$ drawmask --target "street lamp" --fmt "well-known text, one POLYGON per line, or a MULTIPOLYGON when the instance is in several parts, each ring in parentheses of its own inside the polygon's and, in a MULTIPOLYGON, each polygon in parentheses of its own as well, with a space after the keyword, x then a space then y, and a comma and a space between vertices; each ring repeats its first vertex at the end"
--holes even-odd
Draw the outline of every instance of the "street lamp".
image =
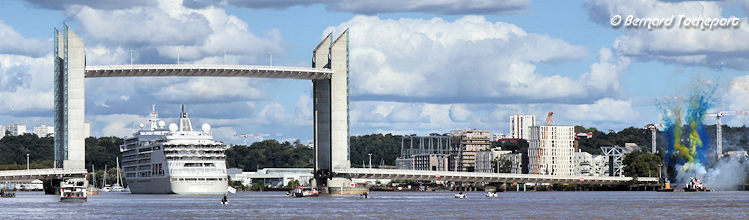
POLYGON ((372 153, 367 154, 369 155, 369 167, 371 170, 372 166, 371 159, 372 153))
POLYGON ((27 152, 27 170, 29 170, 30 169, 29 164, 29 155, 27 152))

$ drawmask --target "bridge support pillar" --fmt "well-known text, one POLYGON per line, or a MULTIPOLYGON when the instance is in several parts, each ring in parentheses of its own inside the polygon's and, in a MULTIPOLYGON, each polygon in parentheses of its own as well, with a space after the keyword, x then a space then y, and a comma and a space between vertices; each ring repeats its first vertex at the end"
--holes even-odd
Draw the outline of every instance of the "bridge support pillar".
POLYGON ((43 189, 45 193, 46 194, 50 194, 52 195, 59 194, 60 182, 62 181, 59 179, 46 179, 48 180, 43 180, 43 189))
POLYGON ((84 135, 85 99, 85 63, 86 65, 84 45, 81 39, 65 25, 63 31, 54 30, 54 122, 55 128, 54 146, 55 168, 76 169, 85 169, 85 139, 84 135))
POLYGON ((346 30, 334 41, 330 33, 313 51, 312 68, 330 68, 333 72, 331 79, 313 80, 314 130, 314 167, 315 183, 317 187, 350 187, 350 179, 334 178, 334 170, 350 168, 349 134, 348 95, 349 68, 348 57, 348 30, 346 30))

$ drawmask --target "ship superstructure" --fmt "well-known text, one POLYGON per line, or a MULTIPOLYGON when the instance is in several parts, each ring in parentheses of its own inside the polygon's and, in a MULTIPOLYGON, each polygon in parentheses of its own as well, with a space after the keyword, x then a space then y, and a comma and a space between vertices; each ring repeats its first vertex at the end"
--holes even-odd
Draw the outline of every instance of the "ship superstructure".
POLYGON ((143 129, 144 125, 140 125, 141 129, 133 134, 133 137, 125 139, 124 143, 120 148, 125 179, 132 193, 137 194, 143 193, 160 194, 221 194, 226 193, 228 185, 224 151, 228 148, 223 143, 213 140, 210 124, 203 124, 200 130, 194 130, 183 105, 179 120, 179 125, 172 123, 165 129, 165 121, 158 119, 158 114, 153 106, 149 121, 150 129, 143 129))

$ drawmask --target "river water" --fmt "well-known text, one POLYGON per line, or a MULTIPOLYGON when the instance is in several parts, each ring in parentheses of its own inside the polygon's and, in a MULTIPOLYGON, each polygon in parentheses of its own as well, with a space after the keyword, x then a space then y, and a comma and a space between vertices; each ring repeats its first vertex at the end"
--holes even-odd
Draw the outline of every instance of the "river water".
POLYGON ((212 219, 345 219, 357 218, 388 219, 400 218, 417 219, 455 218, 464 219, 497 219, 501 218, 540 219, 556 218, 573 219, 579 217, 599 219, 685 219, 749 219, 749 191, 732 192, 667 193, 659 192, 510 192, 500 193, 500 198, 485 198, 482 192, 468 192, 468 199, 453 199, 453 192, 372 192, 370 199, 361 199, 354 195, 323 195, 317 198, 286 198, 283 192, 242 192, 229 196, 230 205, 220 205, 220 196, 151 195, 137 195, 126 193, 103 193, 90 197, 87 203, 60 203, 59 197, 38 192, 18 192, 16 198, 0 198, 0 215, 14 219, 212 219))

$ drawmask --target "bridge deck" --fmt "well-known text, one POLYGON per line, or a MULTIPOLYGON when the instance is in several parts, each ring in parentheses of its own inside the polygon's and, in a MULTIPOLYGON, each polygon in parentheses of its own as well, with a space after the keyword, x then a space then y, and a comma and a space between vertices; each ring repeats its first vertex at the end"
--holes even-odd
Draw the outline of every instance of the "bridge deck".
MULTIPOLYGON (((423 180, 427 181, 434 180, 452 181, 473 182, 509 182, 532 183, 570 183, 593 184, 623 184, 632 180, 632 177, 589 176, 556 176, 548 175, 526 174, 494 173, 463 172, 447 171, 397 170, 399 169, 379 169, 351 168, 349 169, 338 169, 333 172, 338 176, 353 178, 385 179, 406 180, 423 180)), ((658 179, 654 177, 641 177, 636 179, 639 182, 658 182, 658 179)))
POLYGON ((331 69, 322 69, 298 67, 276 66, 235 65, 184 64, 147 64, 145 65, 115 65, 93 66, 86 66, 85 77, 89 78, 94 77, 120 77, 143 76, 194 76, 217 77, 241 77, 272 78, 305 79, 305 80, 330 79, 333 73, 331 69))
POLYGON ((12 170, 0 171, 0 180, 32 180, 39 179, 43 180, 50 179, 56 179, 62 177, 84 177, 87 173, 87 169, 69 169, 49 168, 47 169, 40 169, 18 170, 12 170))

